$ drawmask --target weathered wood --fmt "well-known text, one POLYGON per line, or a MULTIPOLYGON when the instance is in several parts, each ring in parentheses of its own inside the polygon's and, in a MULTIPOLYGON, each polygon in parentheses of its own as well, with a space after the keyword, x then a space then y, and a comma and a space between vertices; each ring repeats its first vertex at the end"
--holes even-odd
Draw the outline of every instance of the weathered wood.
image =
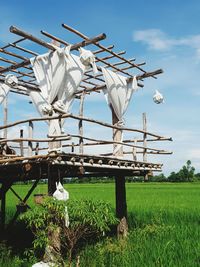
POLYGON ((39 142, 36 143, 35 151, 35 155, 38 155, 39 153, 39 142))
MULTIPOLYGON (((117 233, 118 237, 125 237, 127 234, 128 230, 128 226, 126 218, 127 218, 127 210, 126 197, 125 182, 125 178, 122 174, 121 176, 115 176, 115 188, 116 208, 116 215, 119 220, 120 220, 119 224, 117 228, 117 233)), ((118 129, 113 129, 113 141, 116 142, 122 142, 122 130, 118 129)), ((123 157, 123 146, 119 147, 119 145, 114 144, 113 147, 113 155, 117 157, 123 157)), ((119 120, 115 113, 113 107, 112 109, 112 121, 113 125, 114 125, 118 124, 119 120)))
POLYGON ((146 135, 147 129, 147 124, 146 113, 144 113, 142 114, 143 118, 143 129, 144 133, 143 138, 143 144, 144 148, 143 153, 143 161, 146 162, 147 162, 147 153, 146 155, 147 149, 146 150, 147 146, 147 139, 146 141, 147 133, 146 135))
MULTIPOLYGON (((83 154, 83 137, 82 139, 83 135, 83 123, 82 119, 80 119, 79 124, 79 135, 81 136, 79 140, 79 153, 83 154)), ((81 96, 80 102, 79 115, 81 117, 83 117, 83 113, 84 101, 85 95, 84 92, 81 96)))
MULTIPOLYGON (((3 117, 4 125, 8 124, 8 98, 6 97, 3 102, 3 117)), ((8 131, 5 127, 3 134, 4 139, 7 139, 7 133, 8 131)), ((5 142, 5 146, 4 147, 6 151, 7 143, 7 142, 5 142)))
POLYGON ((3 185, 2 185, 0 190, 1 194, 0 201, 1 201, 0 218, 0 230, 3 231, 5 227, 6 211, 6 192, 3 185))
POLYGON ((20 132, 20 138, 21 140, 19 144, 20 146, 20 154, 23 158, 24 154, 23 145, 23 129, 21 129, 20 132))
MULTIPOLYGON (((31 120, 29 123, 29 133, 28 134, 30 139, 34 138, 33 137, 33 124, 31 120)), ((28 141, 28 156, 32 156, 33 150, 33 145, 31 141, 28 141)))
MULTIPOLYGON (((10 32, 21 36, 47 48, 54 51, 55 49, 56 48, 52 45, 30 34, 25 32, 18 28, 14 26, 11 26, 10 28, 10 32)), ((86 46, 95 42, 97 42, 106 38, 106 36, 104 33, 85 41, 80 42, 76 44, 72 45, 71 50, 77 50, 78 48, 86 46)), ((23 67, 30 64, 30 60, 28 59, 24 59, 24 61, 20 63, 16 64, 0 70, 0 73, 2 73, 10 71, 18 68, 23 67)))
POLYGON ((136 161, 137 161, 137 148, 136 150, 137 143, 137 139, 134 139, 134 143, 135 147, 134 146, 132 152, 133 156, 133 160, 136 161))
MULTIPOLYGON (((20 120, 13 123, 8 124, 4 126, 0 126, 0 130, 4 129, 5 128, 9 128, 20 124, 29 122, 30 121, 43 121, 55 119, 70 118, 78 120, 83 119, 81 120, 85 121, 101 125, 109 128, 116 129, 133 132, 144 133, 145 133, 145 131, 137 129, 125 127, 121 127, 104 122, 85 117, 81 117, 77 115, 69 114, 64 114, 62 115, 58 115, 49 117, 49 116, 33 118, 24 120, 20 120)), ((152 132, 146 132, 147 135, 155 137, 159 139, 162 139, 163 137, 159 135, 151 133, 152 132)), ((63 111, 62 110, 58 110, 58 111, 63 113, 63 111)), ((169 139, 171 139, 170 137, 169 139)))

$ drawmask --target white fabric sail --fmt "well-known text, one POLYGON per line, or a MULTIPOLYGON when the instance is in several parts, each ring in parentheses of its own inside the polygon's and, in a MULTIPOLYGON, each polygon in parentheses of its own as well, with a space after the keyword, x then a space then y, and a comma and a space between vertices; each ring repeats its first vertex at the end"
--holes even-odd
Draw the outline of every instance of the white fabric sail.
MULTIPOLYGON (((70 50, 71 46, 63 48, 56 48, 55 52, 50 52, 43 55, 38 56, 30 60, 41 92, 30 92, 30 95, 37 109, 41 116, 49 114, 50 115, 55 115, 59 113, 53 112, 53 107, 62 109, 67 113, 74 99, 74 93, 78 88, 83 77, 85 69, 85 66, 81 62, 78 56, 72 55, 70 54, 70 50)), ((58 120, 50 120, 50 131, 49 133, 51 136, 53 131, 57 136, 61 133, 59 125, 58 120)))
POLYGON ((106 85, 106 89, 103 90, 104 94, 109 105, 110 106, 112 106, 114 110, 117 117, 118 117, 119 121, 123 121, 123 116, 126 111, 132 95, 134 91, 138 89, 136 76, 134 77, 132 81, 128 83, 127 84, 126 77, 125 77, 121 75, 117 74, 110 70, 108 70, 102 67, 102 71, 105 81, 106 85))
POLYGON ((0 82, 0 104, 3 102, 9 92, 10 88, 11 87, 6 84, 2 82, 0 82))

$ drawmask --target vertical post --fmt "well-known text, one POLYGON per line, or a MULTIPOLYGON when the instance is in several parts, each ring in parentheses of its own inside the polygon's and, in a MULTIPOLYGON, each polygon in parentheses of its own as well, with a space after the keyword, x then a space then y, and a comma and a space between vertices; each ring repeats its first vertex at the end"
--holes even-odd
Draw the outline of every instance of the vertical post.
POLYGON ((38 155, 39 153, 39 142, 36 143, 35 151, 35 155, 38 155))
POLYGON ((48 164, 48 173, 47 171, 48 177, 48 195, 50 196, 54 195, 53 194, 56 190, 56 182, 59 182, 61 177, 60 176, 59 169, 54 167, 50 161, 48 164))
MULTIPOLYGON (((146 150, 147 144, 147 139, 146 141, 147 137, 147 135, 148 134, 144 133, 143 138, 143 144, 144 148, 143 153, 143 161, 146 162, 147 162, 147 148, 146 150)), ((147 129, 147 122, 146 113, 143 113, 143 129, 146 133, 147 129)), ((144 177, 144 181, 148 181, 148 173, 145 173, 144 177)))
POLYGON ((72 142, 71 151, 73 154, 74 152, 74 142, 72 142))
MULTIPOLYGON (((117 228, 117 233, 118 237, 124 237, 126 236, 128 231, 127 218, 127 210, 126 195, 125 180, 125 176, 116 174, 115 179, 115 187, 116 207, 116 215, 119 220, 120 220, 119 224, 117 228)), ((122 140, 122 130, 114 129, 113 130, 113 141, 117 142, 121 142, 122 140)), ((115 144, 113 144, 113 150, 114 148, 113 154, 114 156, 118 156, 123 157, 123 147, 119 147, 119 145, 115 144)), ((113 125, 117 124, 119 120, 116 115, 113 109, 112 110, 112 121, 113 125)))
MULTIPOLYGON (((20 141, 20 153, 23 158, 24 155, 23 142, 24 141, 20 141)), ((21 129, 20 132, 20 138, 23 138, 23 129, 21 129)))
MULTIPOLYGON (((7 125, 8 119, 8 110, 7 105, 8 107, 8 102, 7 97, 6 97, 3 102, 3 116, 4 126, 7 125)), ((7 136, 8 130, 6 127, 3 132, 3 138, 6 139, 7 139, 7 136)), ((7 147, 7 142, 6 142, 3 147, 3 152, 4 150, 6 155, 7 147)))
POLYGON ((6 191, 3 185, 3 183, 0 190, 1 209, 0 212, 0 229, 3 231, 5 228, 5 219, 6 215, 5 217, 6 213, 6 191))
MULTIPOLYGON (((33 138, 33 122, 31 121, 29 121, 29 138, 33 138)), ((33 146, 32 141, 29 141, 28 144, 28 156, 32 156, 33 148, 33 146)))
MULTIPOLYGON (((147 153, 146 146, 147 148, 147 143, 146 139, 147 135, 148 134, 144 133, 143 138, 143 144, 144 148, 143 153, 143 161, 146 162, 147 162, 147 155, 146 151, 147 153)), ((147 124, 146 113, 143 113, 143 131, 145 131, 146 133, 147 129, 147 124)))
MULTIPOLYGON (((137 161, 137 148, 135 148, 137 147, 133 147, 133 160, 136 161, 137 161)), ((137 144, 137 140, 135 137, 134 141, 134 145, 136 146, 137 144)))
MULTIPOLYGON (((8 102, 7 97, 6 97, 3 102, 3 114, 4 122, 4 126, 7 125, 8 119, 8 102)), ((6 139, 7 139, 7 131, 8 133, 7 128, 4 129, 3 138, 6 139)))
MULTIPOLYGON (((79 140, 79 153, 82 154, 83 154, 83 137, 82 139, 83 133, 83 122, 81 118, 79 121, 79 135, 81 136, 79 140)), ((83 115, 83 111, 84 103, 85 95, 84 91, 81 95, 80 103, 79 112, 79 116, 82 117, 83 115)))

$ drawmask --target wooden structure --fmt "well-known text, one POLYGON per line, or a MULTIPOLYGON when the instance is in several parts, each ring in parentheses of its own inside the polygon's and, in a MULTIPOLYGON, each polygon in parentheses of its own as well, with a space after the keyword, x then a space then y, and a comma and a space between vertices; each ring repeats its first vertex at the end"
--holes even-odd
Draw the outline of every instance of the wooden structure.
MULTIPOLYGON (((143 125, 142 129, 135 129, 117 125, 118 121, 115 111, 112 111, 112 123, 103 122, 90 118, 84 117, 83 110, 84 98, 99 92, 106 87, 102 75, 100 65, 125 76, 129 82, 133 79, 132 68, 137 76, 138 86, 143 87, 143 80, 149 77, 156 79, 157 75, 164 72, 160 69, 150 72, 146 72, 142 67, 146 62, 136 63, 134 58, 127 59, 124 55, 126 51, 114 52, 114 45, 104 46, 99 42, 107 37, 104 33, 91 38, 81 33, 65 24, 62 24, 62 28, 80 37, 80 42, 72 44, 71 51, 79 49, 77 48, 88 46, 95 56, 98 70, 100 71, 98 75, 94 76, 90 70, 86 72, 78 90, 76 93, 76 99, 80 101, 80 105, 79 114, 63 114, 61 110, 59 116, 33 118, 9 123, 7 121, 7 104, 4 105, 4 125, 0 126, 0 130, 4 133, 0 143, 8 145, 17 151, 17 155, 7 154, 1 155, 0 162, 0 198, 1 202, 0 221, 2 228, 5 224, 6 191, 11 190, 21 202, 25 205, 29 197, 37 185, 40 179, 48 179, 48 192, 51 196, 55 189, 55 182, 65 177, 104 176, 115 176, 116 182, 116 211, 117 217, 121 219, 126 218, 127 212, 126 203, 125 180, 125 176, 143 176, 147 178, 148 174, 154 171, 161 171, 162 164, 148 162, 147 157, 148 154, 170 154, 172 153, 159 149, 150 147, 148 143, 158 141, 169 141, 173 140, 147 131, 146 122, 146 115, 143 113, 143 125), (60 136, 47 136, 47 134, 42 138, 35 137, 34 126, 39 122, 53 119, 61 119, 77 121, 78 130, 78 134, 63 134, 60 136), (99 126, 113 130, 113 138, 107 139, 98 139, 84 134, 84 123, 90 124, 93 127, 99 126), (33 186, 23 200, 12 188, 13 182, 34 180, 33 186), (106 154, 85 153, 84 150, 89 147, 95 148, 106 145, 121 145, 121 149, 116 153, 111 152, 106 154), (28 133, 20 131, 20 137, 8 138, 7 133, 9 129, 18 126, 27 125, 28 133), (128 132, 133 134, 133 138, 121 141, 122 132, 128 132), (62 150, 48 151, 50 146, 55 148, 55 144, 62 142, 62 150), (135 139, 134 134, 141 134, 141 139, 135 139), (137 160, 138 153, 143 156, 143 160, 137 160), (78 146, 78 152, 75 151, 78 146)), ((28 90, 33 90, 40 91, 29 60, 30 57, 37 56, 40 52, 27 49, 23 44, 28 40, 38 45, 39 50, 41 46, 49 50, 55 50, 55 45, 51 44, 52 40, 66 46, 70 44, 62 39, 45 31, 40 32, 49 41, 45 41, 11 25, 10 32, 20 36, 20 39, 1 48, 0 67, 0 81, 3 82, 8 73, 14 73, 17 77, 19 82, 17 86, 11 88, 11 92, 28 96, 28 90)), ((13 220, 17 217, 20 211, 18 209, 13 220)))

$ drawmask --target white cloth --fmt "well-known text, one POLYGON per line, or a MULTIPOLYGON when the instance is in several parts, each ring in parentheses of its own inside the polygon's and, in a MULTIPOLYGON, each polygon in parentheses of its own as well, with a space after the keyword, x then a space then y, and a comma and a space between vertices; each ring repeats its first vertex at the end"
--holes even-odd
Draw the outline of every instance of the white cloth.
POLYGON ((103 90, 104 94, 109 105, 113 107, 114 111, 120 122, 122 122, 124 113, 126 112, 129 103, 132 95, 134 91, 138 89, 136 76, 134 77, 132 81, 128 83, 127 84, 126 77, 125 77, 121 75, 117 74, 110 70, 108 70, 102 67, 102 72, 105 80, 106 86, 107 88, 103 90))
MULTIPOLYGON (((60 113, 51 111, 50 105, 61 108, 65 112, 67 113, 74 99, 74 94, 78 88, 80 84, 83 77, 84 73, 86 67, 82 64, 78 56, 72 55, 70 54, 70 50, 71 46, 63 48, 58 48, 57 46, 55 52, 50 52, 30 59, 41 93, 35 92, 30 92, 31 99, 35 105, 41 116, 49 114, 50 115, 55 115, 60 113)), ((58 120, 51 120, 49 134, 52 135, 60 135, 61 131, 58 120)), ((62 126, 64 122, 62 119, 62 126)))
POLYGON ((83 49, 85 48, 80 47, 79 52, 80 50, 80 59, 83 64, 84 65, 88 68, 86 69, 90 69, 92 65, 93 72, 95 76, 98 72, 98 71, 95 61, 95 55, 89 50, 83 49))
POLYGON ((157 104, 164 103, 164 98, 162 94, 157 90, 156 90, 154 95, 153 96, 153 101, 157 104))
MULTIPOLYGON (((45 116, 50 115, 54 116, 55 115, 59 115, 52 110, 51 105, 49 105, 47 101, 42 95, 42 93, 35 91, 29 91, 29 94, 31 98, 34 105, 39 113, 42 117, 45 116)), ((49 135, 60 135, 61 133, 60 125, 58 120, 50 120, 46 122, 49 124, 49 135)))
POLYGON ((0 104, 3 102, 9 92, 10 88, 11 87, 6 84, 2 82, 0 82, 0 104))
POLYGON ((18 85, 18 80, 16 76, 12 74, 8 74, 5 78, 5 84, 9 85, 7 86, 13 86, 11 87, 18 85))

